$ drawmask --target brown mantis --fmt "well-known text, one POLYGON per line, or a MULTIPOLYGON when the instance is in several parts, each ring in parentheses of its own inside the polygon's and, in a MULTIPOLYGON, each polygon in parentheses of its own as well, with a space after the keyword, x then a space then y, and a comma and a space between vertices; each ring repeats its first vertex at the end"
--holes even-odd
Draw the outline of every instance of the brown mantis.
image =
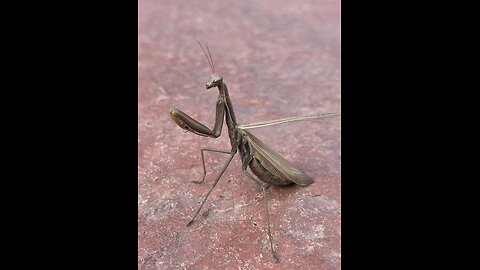
POLYGON ((201 155, 204 173, 202 179, 194 182, 201 183, 205 180, 206 172, 204 158, 204 152, 206 151, 230 154, 221 171, 216 177, 211 187, 191 221, 187 225, 191 225, 200 211, 209 196, 237 152, 240 152, 243 173, 257 184, 261 189, 263 194, 266 211, 269 241, 272 254, 277 263, 280 261, 273 247, 270 226, 268 206, 266 190, 269 185, 287 186, 294 183, 301 186, 306 186, 314 182, 313 179, 306 175, 301 169, 297 168, 250 133, 246 129, 268 126, 290 122, 340 116, 340 113, 330 113, 318 115, 287 118, 241 125, 237 123, 234 111, 227 87, 220 75, 216 75, 212 57, 207 44, 208 56, 199 42, 198 42, 212 70, 212 74, 206 84, 206 90, 216 86, 219 91, 216 108, 216 114, 214 128, 210 129, 201 123, 186 114, 180 110, 175 108, 171 109, 170 114, 175 123, 183 129, 201 136, 216 138, 221 135, 224 117, 226 122, 231 145, 231 150, 225 150, 202 147, 201 150, 201 155), (257 178, 247 171, 248 166, 257 178), (270 184, 266 187, 262 185, 260 181, 270 184))

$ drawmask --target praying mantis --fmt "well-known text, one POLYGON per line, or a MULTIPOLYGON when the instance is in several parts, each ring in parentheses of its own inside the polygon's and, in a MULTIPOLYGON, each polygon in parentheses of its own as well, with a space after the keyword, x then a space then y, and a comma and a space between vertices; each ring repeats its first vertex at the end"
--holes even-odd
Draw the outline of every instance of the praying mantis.
POLYGON ((203 176, 201 180, 193 182, 201 183, 205 180, 206 172, 204 158, 204 151, 228 154, 229 156, 221 171, 216 177, 211 187, 194 216, 186 226, 190 226, 198 215, 210 194, 215 187, 237 152, 240 153, 243 173, 250 179, 257 184, 262 191, 266 210, 268 233, 270 248, 273 257, 278 264, 280 260, 273 246, 270 225, 267 195, 266 190, 269 185, 283 186, 294 184, 301 186, 307 186, 314 182, 312 178, 308 176, 300 169, 295 166, 262 142, 248 131, 247 129, 257 128, 291 122, 317 119, 331 117, 340 116, 340 112, 336 113, 329 113, 317 115, 286 118, 240 125, 237 121, 227 87, 220 75, 216 74, 212 57, 207 43, 206 47, 208 56, 199 41, 198 42, 210 66, 212 73, 206 85, 206 89, 217 87, 219 91, 216 107, 215 123, 213 129, 210 129, 201 123, 180 110, 175 108, 170 110, 170 115, 174 122, 181 128, 185 130, 204 137, 218 138, 221 135, 224 118, 226 123, 230 140, 231 148, 228 150, 217 149, 205 147, 201 148, 201 154, 203 169, 203 176), (248 166, 253 175, 247 171, 248 166), (261 182, 268 184, 266 188, 261 182))

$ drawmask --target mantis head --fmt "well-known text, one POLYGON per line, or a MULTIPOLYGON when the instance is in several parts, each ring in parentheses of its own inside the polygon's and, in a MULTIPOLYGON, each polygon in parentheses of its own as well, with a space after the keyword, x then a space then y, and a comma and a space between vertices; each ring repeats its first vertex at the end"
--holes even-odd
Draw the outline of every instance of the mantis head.
POLYGON ((213 87, 220 86, 222 84, 223 80, 223 79, 220 75, 214 74, 212 74, 209 79, 209 80, 206 84, 206 89, 209 89, 213 87))

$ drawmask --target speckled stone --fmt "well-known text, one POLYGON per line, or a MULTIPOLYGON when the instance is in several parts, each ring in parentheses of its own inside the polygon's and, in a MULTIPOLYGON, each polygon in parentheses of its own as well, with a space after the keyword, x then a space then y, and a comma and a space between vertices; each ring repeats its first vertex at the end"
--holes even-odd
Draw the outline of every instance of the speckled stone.
POLYGON ((273 241, 281 261, 276 265, 270 253, 262 194, 256 184, 243 175, 239 157, 235 157, 193 224, 186 226, 209 189, 216 174, 221 170, 228 156, 220 153, 206 153, 207 178, 201 185, 190 182, 202 178, 200 147, 210 147, 229 150, 230 146, 225 124, 221 138, 207 138, 184 132, 170 119, 169 108, 177 107, 209 127, 213 127, 218 90, 214 88, 207 91, 204 86, 212 72, 196 41, 208 42, 218 74, 222 75, 228 87, 238 121, 242 123, 311 114, 340 111, 340 0, 290 2, 277 0, 253 1, 166 1, 139 0, 138 121, 138 269, 340 269, 341 208, 340 203, 340 118, 294 123, 250 130, 260 139, 313 178, 316 182, 309 186, 269 187, 268 194, 273 241))

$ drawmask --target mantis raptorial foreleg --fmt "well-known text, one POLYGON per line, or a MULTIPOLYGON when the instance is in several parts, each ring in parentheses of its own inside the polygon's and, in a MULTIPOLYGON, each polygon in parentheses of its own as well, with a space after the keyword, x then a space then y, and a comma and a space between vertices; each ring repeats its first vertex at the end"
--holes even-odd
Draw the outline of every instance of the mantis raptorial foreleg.
POLYGON ((207 127, 198 121, 194 119, 185 113, 178 109, 174 108, 170 110, 170 115, 173 120, 183 129, 189 131, 198 135, 207 137, 218 138, 221 134, 223 123, 224 116, 225 112, 225 103, 223 95, 219 94, 216 107, 216 114, 214 128, 211 130, 207 127))
MULTIPOLYGON (((211 130, 207 127, 198 121, 194 119, 185 113, 178 109, 174 108, 170 111, 171 118, 182 128, 198 135, 215 138, 219 137, 221 134, 223 123, 224 116, 225 112, 225 106, 224 97, 221 93, 218 97, 216 109, 216 114, 214 128, 211 130)), ((204 174, 200 181, 191 181, 197 183, 201 183, 204 181, 206 174, 205 164, 203 151, 208 151, 222 153, 231 154, 231 151, 227 150, 216 149, 210 148, 201 148, 201 155, 204 174)))

